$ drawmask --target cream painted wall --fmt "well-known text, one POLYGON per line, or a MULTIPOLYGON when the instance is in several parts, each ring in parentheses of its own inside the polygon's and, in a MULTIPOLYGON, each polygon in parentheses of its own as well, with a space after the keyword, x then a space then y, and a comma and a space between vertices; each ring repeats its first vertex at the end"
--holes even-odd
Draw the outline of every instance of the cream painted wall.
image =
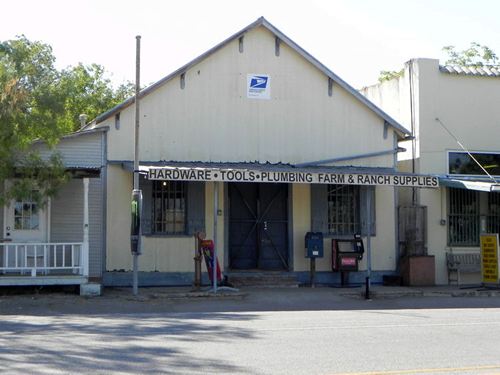
POLYGON ((492 137, 500 126, 500 77, 481 77, 442 73, 439 69, 439 61, 435 59, 415 59, 405 64, 404 75, 396 79, 362 89, 362 93, 409 129, 411 128, 409 75, 413 73, 415 99, 414 103, 417 137, 421 142, 417 145, 419 152, 420 173, 447 173, 446 150, 461 150, 456 142, 436 120, 438 117, 450 131, 471 151, 499 151, 500 141, 497 137, 492 137), (410 64, 413 69, 410 73, 410 64))
POLYGON ((139 271, 177 272, 194 272, 194 258, 196 246, 194 236, 174 237, 165 237, 143 236, 143 253, 139 258, 139 271))
MULTIPOLYGON (((393 149, 393 133, 391 128, 387 138, 383 139, 383 120, 376 115, 338 85, 334 85, 332 98, 328 96, 328 78, 289 47, 282 43, 280 57, 275 57, 275 36, 262 26, 247 33, 244 39, 244 53, 239 53, 237 40, 230 43, 187 71, 185 77, 185 89, 180 89, 180 80, 177 76, 141 100, 141 160, 236 161, 304 162, 369 152, 393 149), (246 94, 246 80, 249 73, 269 74, 271 78, 271 100, 247 99, 246 94)), ((110 160, 132 160, 132 139, 134 119, 134 107, 130 106, 122 111, 120 118, 121 130, 115 130, 113 117, 101 124, 110 126, 108 151, 110 160)), ((383 159, 355 161, 356 165, 393 167, 393 158, 389 156, 383 159)))
POLYGON ((430 107, 431 111, 422 117, 422 149, 421 169, 433 173, 447 173, 446 150, 462 150, 456 142, 437 122, 434 118, 439 118, 450 131, 471 151, 500 151, 500 139, 495 136, 500 126, 500 78, 459 76, 434 72, 433 76, 427 75, 422 84, 427 98, 426 108, 430 107))
MULTIPOLYGON (((397 121, 411 131, 410 89, 408 76, 410 67, 409 63, 405 63, 404 74, 400 77, 371 86, 363 88, 359 91, 371 101, 382 109, 397 121)), ((398 160, 407 160, 412 158, 412 146, 411 141, 405 141, 398 144, 407 150, 398 154, 398 160)), ((418 136, 417 141, 418 144, 418 136)))
MULTIPOLYGON (((395 270, 396 266, 396 217, 394 197, 394 187, 388 187, 378 186, 376 189, 376 236, 372 238, 371 242, 372 248, 372 270, 395 270)), ((360 266, 366 269, 366 254, 360 266)))
MULTIPOLYGON (((396 242, 395 237, 396 225, 396 221, 394 201, 394 192, 392 187, 376 187, 376 236, 371 237, 372 270, 377 271, 395 270, 396 266, 396 242)), ((294 271, 309 271, 310 267, 310 260, 305 258, 304 251, 304 237, 306 232, 310 231, 311 220, 310 203, 310 185, 294 185, 293 190, 293 219, 294 241, 294 271)), ((316 271, 331 271, 331 248, 332 242, 331 238, 325 238, 324 243, 324 257, 316 260, 316 271)), ((366 237, 364 237, 363 242, 365 246, 365 254, 360 264, 360 270, 366 270, 367 266, 366 243, 366 237)))
MULTIPOLYGON (((132 183, 132 174, 115 165, 110 165, 108 169, 107 199, 107 235, 106 240, 107 244, 106 271, 123 270, 132 271, 132 256, 130 250, 130 202, 132 183)), ((139 257, 139 271, 182 272, 194 272, 193 260, 195 245, 194 237, 189 236, 175 237, 165 237, 143 236, 142 241, 143 252, 139 257)))
MULTIPOLYGON (((292 187, 292 205, 293 237, 293 257, 294 261, 293 268, 294 271, 309 271, 310 267, 309 260, 305 258, 305 234, 311 230, 311 210, 310 185, 302 184, 294 184, 292 187)), ((316 263, 318 271, 322 271, 327 267, 326 263, 326 259, 318 259, 316 263)), ((325 258, 330 255, 325 253, 325 258)))
POLYGON ((433 190, 427 189, 420 192, 421 196, 421 201, 424 202, 427 207, 428 215, 428 226, 427 224, 428 232, 428 255, 435 255, 436 279, 436 284, 447 284, 446 251, 450 251, 447 245, 447 226, 440 223, 440 219, 447 219, 446 200, 446 189, 433 190))
POLYGON ((125 270, 132 270, 132 257, 130 249, 130 228, 131 222, 130 205, 130 201, 132 185, 132 174, 123 170, 121 166, 109 165, 107 171, 107 216, 106 247, 107 251, 106 256, 106 271, 125 270))

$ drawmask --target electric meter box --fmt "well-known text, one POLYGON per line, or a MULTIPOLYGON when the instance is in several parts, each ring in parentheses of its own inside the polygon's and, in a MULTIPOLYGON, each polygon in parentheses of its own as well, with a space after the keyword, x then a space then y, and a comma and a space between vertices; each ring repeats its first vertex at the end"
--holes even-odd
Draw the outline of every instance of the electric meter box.
POLYGON ((323 248, 323 233, 319 232, 307 232, 305 238, 305 258, 322 258, 324 253, 323 248))

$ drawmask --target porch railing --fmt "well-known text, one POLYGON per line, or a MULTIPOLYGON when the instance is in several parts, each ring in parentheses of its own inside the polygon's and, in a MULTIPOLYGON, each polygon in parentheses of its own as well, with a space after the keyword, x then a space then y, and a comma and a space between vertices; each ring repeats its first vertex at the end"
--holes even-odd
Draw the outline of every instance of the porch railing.
POLYGON ((0 275, 26 275, 31 277, 53 275, 65 275, 88 276, 88 246, 84 246, 84 243, 12 243, 6 242, 0 244, 0 275))

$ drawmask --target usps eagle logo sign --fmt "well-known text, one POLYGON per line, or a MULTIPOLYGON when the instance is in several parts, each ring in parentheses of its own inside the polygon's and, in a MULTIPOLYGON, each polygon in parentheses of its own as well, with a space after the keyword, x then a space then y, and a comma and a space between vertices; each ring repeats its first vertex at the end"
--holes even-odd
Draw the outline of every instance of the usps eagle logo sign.
POLYGON ((270 99, 270 76, 265 74, 247 74, 247 97, 255 99, 270 99))

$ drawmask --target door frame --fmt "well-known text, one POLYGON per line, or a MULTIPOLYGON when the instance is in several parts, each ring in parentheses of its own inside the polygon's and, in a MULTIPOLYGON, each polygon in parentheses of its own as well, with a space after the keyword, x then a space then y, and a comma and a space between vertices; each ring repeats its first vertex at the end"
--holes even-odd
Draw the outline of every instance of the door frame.
MULTIPOLYGON (((283 269, 283 272, 292 272, 294 269, 294 262, 293 251, 294 247, 293 236, 293 183, 286 183, 287 195, 287 240, 288 247, 287 252, 288 258, 288 269, 283 269)), ((223 185, 224 196, 223 194, 224 204, 224 271, 233 271, 229 268, 230 260, 229 233, 230 224, 229 187, 230 182, 225 182, 223 185)), ((267 272, 264 270, 259 270, 259 272, 267 272)), ((239 269, 234 272, 239 272, 239 269)))
MULTIPOLYGON (((36 242, 45 243, 50 242, 50 233, 51 227, 50 223, 51 207, 51 199, 49 198, 46 206, 42 208, 38 207, 39 213, 39 222, 41 223, 43 219, 43 227, 40 233, 41 240, 24 239, 20 240, 13 240, 11 236, 7 237, 7 226, 15 223, 10 223, 9 214, 13 212, 13 205, 15 205, 16 199, 12 199, 2 207, 3 209, 3 221, 1 230, 2 240, 11 239, 11 242, 36 242)), ((9 186, 10 182, 6 180, 3 187, 5 191, 9 186)))

